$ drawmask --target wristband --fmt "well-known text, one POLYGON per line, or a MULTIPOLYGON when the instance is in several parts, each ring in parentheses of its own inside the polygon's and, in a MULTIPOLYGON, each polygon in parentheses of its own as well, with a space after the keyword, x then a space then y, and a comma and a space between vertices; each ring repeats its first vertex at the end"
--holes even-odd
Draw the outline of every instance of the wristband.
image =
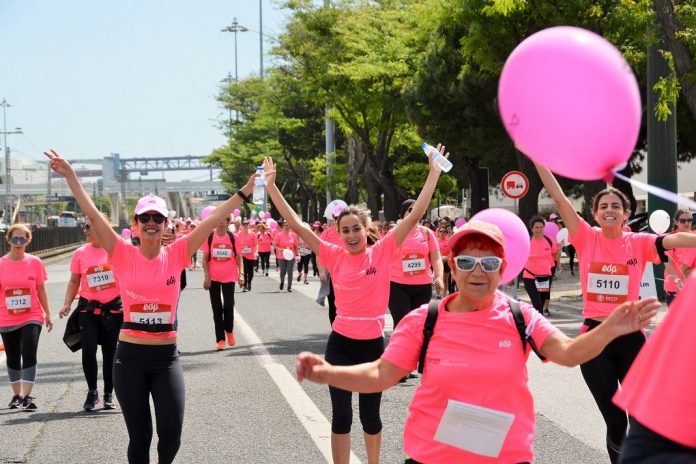
POLYGON ((239 190, 235 193, 238 195, 247 203, 252 203, 252 200, 246 195, 241 191, 243 190, 239 190))

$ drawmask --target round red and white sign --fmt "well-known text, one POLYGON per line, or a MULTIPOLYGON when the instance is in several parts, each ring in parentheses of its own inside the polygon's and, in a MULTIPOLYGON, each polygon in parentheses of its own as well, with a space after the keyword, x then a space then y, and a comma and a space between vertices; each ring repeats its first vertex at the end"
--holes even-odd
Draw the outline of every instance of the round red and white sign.
POLYGON ((504 195, 513 199, 518 199, 523 197, 529 190, 529 183, 527 178, 521 171, 510 171, 503 176, 501 183, 501 189, 504 195))

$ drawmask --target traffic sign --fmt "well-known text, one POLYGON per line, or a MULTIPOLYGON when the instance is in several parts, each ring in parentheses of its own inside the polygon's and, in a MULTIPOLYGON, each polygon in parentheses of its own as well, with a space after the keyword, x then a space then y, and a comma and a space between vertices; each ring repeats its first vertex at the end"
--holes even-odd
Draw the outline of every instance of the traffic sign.
POLYGON ((527 177, 521 171, 510 171, 503 176, 501 183, 501 189, 504 195, 512 199, 518 199, 523 197, 529 190, 529 182, 527 177))

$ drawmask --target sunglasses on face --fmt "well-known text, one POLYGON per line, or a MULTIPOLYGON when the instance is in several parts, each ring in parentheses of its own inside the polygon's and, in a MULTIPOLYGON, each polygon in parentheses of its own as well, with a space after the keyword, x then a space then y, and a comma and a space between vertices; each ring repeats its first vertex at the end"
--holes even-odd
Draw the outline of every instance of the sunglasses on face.
POLYGON ((689 224, 693 221, 692 220, 691 218, 683 219, 685 218, 680 218, 679 220, 678 218, 678 223, 683 224, 689 224))
POLYGON ((88 231, 93 227, 89 224, 85 224, 84 223, 83 228, 85 231, 88 231))
POLYGON ((491 273, 499 271, 503 260, 496 256, 489 256, 477 258, 470 256, 458 256, 453 259, 457 268, 462 271, 469 272, 473 271, 477 263, 478 263, 483 271, 491 273))
POLYGON ((153 214, 145 213, 137 216, 138 221, 143 224, 149 223, 150 219, 151 219, 157 224, 161 224, 165 221, 166 217, 160 214, 153 214))
POLYGON ((28 239, 24 237, 12 237, 10 240, 12 244, 17 245, 15 244, 20 244, 25 245, 23 244, 27 243, 28 239))

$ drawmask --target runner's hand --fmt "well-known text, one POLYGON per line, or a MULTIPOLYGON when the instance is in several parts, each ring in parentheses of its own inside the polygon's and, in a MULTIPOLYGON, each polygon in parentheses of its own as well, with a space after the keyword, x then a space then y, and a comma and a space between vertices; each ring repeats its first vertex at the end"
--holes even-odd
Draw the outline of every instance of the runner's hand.
MULTIPOLYGON (((439 167, 433 163, 432 157, 428 156, 427 156, 429 163, 429 168, 432 173, 433 171, 440 174, 441 171, 439 167)), ((445 146, 440 143, 438 143, 436 147, 436 148, 445 158, 449 158, 450 153, 445 153, 445 146)))
POLYGON ((658 310, 661 306, 656 297, 651 297, 639 301, 625 302, 613 311, 609 317, 602 323, 608 325, 616 332, 617 336, 623 335, 643 329, 650 325, 658 310))
POLYGON ((298 383, 306 379, 315 382, 315 383, 326 384, 332 367, 331 365, 318 355, 308 352, 301 352, 296 359, 296 372, 298 383))
POLYGON ((45 315, 45 325, 47 329, 48 333, 49 332, 52 330, 53 326, 53 321, 52 316, 50 313, 45 315))
POLYGON ((49 151, 45 151, 44 155, 49 158, 49 162, 51 167, 56 173, 60 174, 65 177, 69 174, 74 172, 69 162, 60 156, 60 154, 56 150, 52 149, 49 151))
POLYGON ((266 157, 263 162, 264 173, 266 181, 266 185, 274 185, 276 176, 276 166, 271 157, 266 157))
POLYGON ((326 283, 328 278, 327 279, 327 274, 324 272, 320 272, 319 275, 320 281, 323 285, 324 284, 326 283))
POLYGON ((59 318, 61 319, 64 317, 68 316, 71 310, 71 305, 66 305, 62 307, 59 312, 59 318))
POLYGON ((210 289, 211 285, 211 279, 207 278, 204 279, 203 287, 206 291, 210 289))

